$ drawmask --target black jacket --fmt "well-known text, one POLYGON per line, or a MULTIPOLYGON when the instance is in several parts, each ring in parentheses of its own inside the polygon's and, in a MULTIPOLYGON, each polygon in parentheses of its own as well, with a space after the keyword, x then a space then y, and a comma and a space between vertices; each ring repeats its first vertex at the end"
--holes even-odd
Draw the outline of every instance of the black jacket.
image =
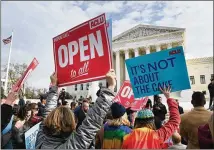
MULTIPOLYGON (((100 129, 103 123, 104 119, 112 104, 112 100, 114 99, 114 93, 108 89, 102 89, 100 97, 99 97, 94 105, 88 112, 85 119, 84 120, 80 126, 77 131, 75 131, 72 133, 62 133, 58 135, 54 134, 50 134, 50 133, 43 123, 40 124, 40 129, 37 135, 36 144, 36 149, 85 149, 89 148, 90 145, 94 139, 96 134, 100 129)), ((49 112, 50 112, 57 107, 57 87, 55 86, 56 87, 51 87, 49 92, 48 95, 44 116, 44 118, 46 118, 49 112)))
POLYGON ((208 86, 208 89, 211 97, 214 97, 214 84, 210 83, 208 86))
POLYGON ((38 106, 39 109, 38 112, 37 116, 43 116, 43 115, 45 111, 45 106, 40 103, 38 106))
POLYGON ((32 126, 28 123, 25 123, 22 128, 19 129, 15 127, 15 122, 14 122, 12 130, 12 138, 13 148, 16 149, 26 149, 25 142, 25 132, 27 132, 31 127, 32 126))
POLYGON ((179 112, 180 114, 184 114, 183 108, 180 106, 178 106, 179 112))
POLYGON ((161 103, 155 103, 157 104, 153 105, 153 112, 155 116, 160 118, 161 121, 164 121, 165 119, 165 115, 167 114, 167 110, 165 105, 161 103), (160 110, 159 110, 155 107, 160 107, 160 110))

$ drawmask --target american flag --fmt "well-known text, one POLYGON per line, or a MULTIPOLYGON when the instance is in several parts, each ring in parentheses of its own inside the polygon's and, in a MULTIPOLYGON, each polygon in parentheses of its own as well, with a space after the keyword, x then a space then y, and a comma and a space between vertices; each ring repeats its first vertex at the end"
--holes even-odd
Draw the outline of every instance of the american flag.
POLYGON ((2 40, 5 45, 10 43, 12 39, 12 35, 6 39, 4 39, 2 40))

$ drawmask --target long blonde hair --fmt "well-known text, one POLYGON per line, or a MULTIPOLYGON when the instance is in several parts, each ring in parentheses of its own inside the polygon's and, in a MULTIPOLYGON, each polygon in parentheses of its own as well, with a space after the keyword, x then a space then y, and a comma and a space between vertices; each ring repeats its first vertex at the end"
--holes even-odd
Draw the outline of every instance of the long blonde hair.
POLYGON ((130 122, 128 121, 128 117, 126 113, 121 117, 116 119, 110 119, 112 120, 108 119, 107 121, 108 125, 113 126, 118 126, 123 125, 130 126, 130 122))

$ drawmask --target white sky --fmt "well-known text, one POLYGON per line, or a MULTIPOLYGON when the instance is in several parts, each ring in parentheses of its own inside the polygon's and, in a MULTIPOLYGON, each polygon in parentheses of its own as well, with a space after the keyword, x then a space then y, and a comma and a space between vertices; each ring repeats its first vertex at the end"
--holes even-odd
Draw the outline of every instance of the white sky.
MULTIPOLYGON (((34 57, 38 58, 39 65, 28 80, 28 84, 37 88, 47 88, 49 85, 49 76, 54 70, 54 64, 52 42, 52 38, 61 33, 81 23, 102 13, 106 13, 108 18, 113 18, 113 37, 139 24, 148 24, 175 27, 186 28, 186 57, 189 58, 213 56, 213 1, 192 2, 184 1, 175 2, 171 1, 165 2, 146 1, 126 2, 118 1, 120 2, 80 2, 82 1, 74 2, 75 1, 67 2, 32 2, 28 1, 24 2, 8 2, 4 1, 2 4, 2 20, 1 24, 2 30, 2 39, 10 36, 12 29, 14 30, 14 37, 12 53, 11 63, 25 63, 29 64, 34 57)), ((1 61, 4 66, 7 62, 9 51, 9 45, 1 45, 1 61)))

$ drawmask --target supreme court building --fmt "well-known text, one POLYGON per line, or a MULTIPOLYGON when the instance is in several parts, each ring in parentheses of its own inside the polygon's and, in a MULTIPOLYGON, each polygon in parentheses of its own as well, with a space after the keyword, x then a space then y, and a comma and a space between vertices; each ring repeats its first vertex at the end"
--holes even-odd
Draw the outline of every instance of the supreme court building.
MULTIPOLYGON (((183 46, 185 52, 185 29, 183 28, 165 27, 161 26, 145 25, 140 24, 128 30, 113 38, 112 44, 113 58, 113 68, 115 69, 117 77, 117 91, 119 90, 124 80, 129 80, 128 72, 127 72, 125 64, 125 59, 131 58, 156 52, 170 48, 179 46, 183 46)), ((106 84, 105 80, 104 80, 94 82, 75 85, 67 87, 67 91, 72 95, 76 95, 78 99, 81 96, 85 97, 92 96, 93 101, 96 97, 96 93, 100 85, 105 86, 106 84)))

